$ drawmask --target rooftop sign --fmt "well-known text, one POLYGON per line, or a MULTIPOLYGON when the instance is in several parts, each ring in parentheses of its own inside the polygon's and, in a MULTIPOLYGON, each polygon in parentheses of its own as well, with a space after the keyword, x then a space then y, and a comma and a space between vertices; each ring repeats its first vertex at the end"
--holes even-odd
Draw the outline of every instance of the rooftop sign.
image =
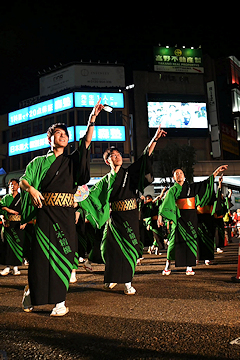
POLYGON ((202 53, 201 49, 188 48, 166 47, 154 47, 154 71, 173 72, 196 73, 203 73, 204 71, 203 64, 202 53))

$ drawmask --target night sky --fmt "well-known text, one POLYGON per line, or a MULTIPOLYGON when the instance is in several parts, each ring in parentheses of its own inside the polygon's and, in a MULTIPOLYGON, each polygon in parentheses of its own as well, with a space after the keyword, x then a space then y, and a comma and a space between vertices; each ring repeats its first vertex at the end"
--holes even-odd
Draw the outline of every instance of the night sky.
POLYGON ((16 110, 20 101, 38 94, 38 72, 64 64, 75 61, 92 62, 117 62, 125 65, 127 77, 126 82, 131 81, 131 69, 153 70, 153 46, 160 44, 174 46, 175 44, 195 47, 202 46, 203 53, 208 53, 212 58, 234 55, 240 59, 239 34, 237 22, 231 18, 227 19, 226 15, 207 14, 207 10, 194 5, 194 12, 188 9, 187 14, 171 5, 168 10, 160 5, 154 6, 149 4, 152 9, 147 8, 148 4, 128 5, 123 2, 112 3, 108 7, 106 3, 89 3, 88 8, 80 2, 47 2, 13 1, 9 6, 3 5, 0 14, 0 49, 1 57, 0 76, 1 82, 0 93, 1 97, 0 114, 16 110))

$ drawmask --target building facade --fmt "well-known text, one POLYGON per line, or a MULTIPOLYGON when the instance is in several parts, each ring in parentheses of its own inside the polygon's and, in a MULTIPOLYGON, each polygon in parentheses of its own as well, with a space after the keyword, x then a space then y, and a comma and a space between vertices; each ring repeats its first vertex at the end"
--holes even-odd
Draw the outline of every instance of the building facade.
MULTIPOLYGON (((0 175, 1 187, 5 187, 9 178, 21 176, 28 163, 35 157, 45 154, 49 148, 46 132, 50 125, 54 123, 66 123, 70 134, 67 152, 69 154, 77 148, 79 139, 84 135, 90 112, 100 97, 102 104, 107 104, 114 108, 112 112, 101 111, 97 119, 91 149, 91 176, 98 178, 106 174, 110 169, 103 163, 102 154, 108 146, 116 146, 123 155, 124 163, 129 164, 132 160, 131 155, 132 143, 131 118, 129 113, 128 94, 124 89, 125 81, 122 77, 123 67, 115 66, 101 66, 101 72, 97 66, 85 65, 80 65, 80 75, 74 78, 72 66, 66 68, 62 76, 62 70, 46 75, 47 79, 40 81, 41 89, 39 97, 22 102, 23 107, 0 117, 0 129, 2 136, 2 141, 0 147, 0 167, 5 170, 6 175, 0 175), (80 87, 83 76, 85 81, 84 86, 80 87), (91 84, 87 87, 86 77, 91 84)), ((73 68, 76 72, 77 65, 73 68)))
MULTIPOLYGON (((154 152, 154 174, 157 179, 162 179, 158 164, 161 162, 160 152, 167 144, 188 145, 194 147, 197 162, 194 166, 194 180, 201 179, 208 176, 222 163, 227 163, 229 168, 224 179, 224 194, 230 186, 238 195, 240 183, 239 138, 240 91, 239 86, 240 72, 239 61, 233 57, 222 60, 212 60, 207 54, 203 57, 200 49, 164 48, 154 49, 154 66, 152 71, 134 71, 133 75, 134 89, 134 110, 135 152, 138 157, 143 147, 150 141, 159 123, 168 132, 167 137, 159 141, 154 152), (191 108, 192 103, 195 107, 191 108)), ((155 194, 159 193, 161 185, 155 182, 155 194)))
MULTIPOLYGON (((27 164, 35 157, 45 154, 49 147, 46 136, 47 129, 52 123, 63 122, 68 126, 70 137, 67 152, 71 153, 77 146, 79 138, 84 134, 89 115, 94 105, 101 96, 103 102, 113 107, 112 113, 102 111, 98 117, 91 149, 91 176, 97 180, 108 172, 109 168, 103 163, 102 154, 108 146, 116 146, 123 155, 124 166, 127 166, 140 156, 144 148, 149 143, 159 123, 168 132, 167 137, 159 141, 154 152, 154 176, 158 179, 162 177, 158 165, 161 160, 160 152, 168 144, 189 145, 194 147, 196 155, 196 163, 194 167, 194 177, 206 177, 222 162, 229 164, 229 170, 225 178, 226 190, 229 185, 238 192, 240 184, 239 142, 240 136, 240 63, 234 56, 226 59, 214 60, 206 55, 203 57, 200 49, 170 48, 160 48, 154 50, 154 65, 151 71, 133 71, 133 86, 125 88, 124 68, 118 65, 84 64, 72 64, 41 76, 39 83, 39 96, 21 102, 20 107, 10 113, 0 116, 0 130, 2 137, 0 148, 0 166, 3 170, 3 175, 0 175, 0 187, 5 187, 9 178, 21 176, 27 164)), ((151 191, 152 195, 159 192, 159 184, 155 183, 151 191)))

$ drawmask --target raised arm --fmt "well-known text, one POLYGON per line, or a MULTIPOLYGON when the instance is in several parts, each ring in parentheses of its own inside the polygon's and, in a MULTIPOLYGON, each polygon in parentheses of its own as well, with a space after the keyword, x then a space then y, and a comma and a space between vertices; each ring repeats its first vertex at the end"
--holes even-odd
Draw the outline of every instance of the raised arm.
POLYGON ((157 142, 160 138, 161 137, 165 137, 167 134, 167 132, 161 129, 161 125, 160 124, 154 136, 150 142, 149 145, 149 156, 151 155, 157 143, 157 142))
POLYGON ((85 139, 86 148, 88 148, 91 142, 93 134, 96 118, 103 108, 104 107, 101 103, 100 105, 101 99, 102 98, 100 98, 97 103, 94 107, 89 117, 87 128, 86 132, 85 139))

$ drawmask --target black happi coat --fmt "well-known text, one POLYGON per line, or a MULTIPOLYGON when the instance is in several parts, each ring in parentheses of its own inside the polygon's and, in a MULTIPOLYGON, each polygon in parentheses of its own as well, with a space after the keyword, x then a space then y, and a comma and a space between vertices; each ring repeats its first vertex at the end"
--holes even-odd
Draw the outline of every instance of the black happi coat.
MULTIPOLYGON (((136 209, 124 211, 112 211, 103 242, 102 249, 103 257, 105 261, 105 268, 104 283, 110 283, 114 282, 119 283, 124 283, 131 282, 134 274, 137 260, 141 253, 139 244, 140 242, 139 215, 138 206, 136 209)), ((137 199, 137 191, 141 188, 140 183, 146 186, 153 181, 151 163, 151 157, 145 154, 126 169, 122 168, 119 171, 113 184, 112 191, 110 197, 110 203, 121 200, 132 199, 137 199)))
MULTIPOLYGON (((20 230, 21 221, 7 221, 8 226, 3 228, 4 243, 2 247, 1 262, 6 265, 10 265, 15 266, 21 265, 23 260, 23 250, 24 234, 24 230, 20 230)), ((21 200, 19 192, 14 198, 12 195, 7 195, 2 199, 1 203, 1 207, 9 207, 7 208, 17 211, 21 216, 21 200)), ((6 211, 2 211, 7 220, 9 215, 6 211)))
MULTIPOLYGON (((75 220, 75 209, 72 207, 54 206, 44 206, 37 210, 35 230, 35 237, 32 242, 29 263, 29 270, 28 275, 31 300, 32 305, 51 304, 55 304, 65 300, 71 274, 74 263, 74 258, 77 251, 77 238, 75 220)), ((85 139, 83 138, 80 148, 74 152, 70 156, 60 155, 54 160, 43 178, 40 182, 39 190, 43 193, 50 192, 75 194, 78 185, 84 184, 88 182, 90 177, 89 169, 90 163, 89 151, 85 148, 85 139)), ((26 170, 26 175, 23 176, 29 183, 31 175, 26 170)))
POLYGON ((171 230, 167 255, 168 260, 175 260, 175 267, 191 266, 195 266, 198 250, 198 225, 197 206, 205 206, 210 200, 213 193, 214 181, 214 177, 210 176, 208 179, 201 182, 188 184, 187 182, 184 182, 183 187, 176 183, 169 190, 164 200, 159 209, 159 213, 167 219, 172 221, 171 230), (191 209, 177 209, 175 202, 176 200, 181 199, 191 198, 195 197, 195 208, 191 209))

